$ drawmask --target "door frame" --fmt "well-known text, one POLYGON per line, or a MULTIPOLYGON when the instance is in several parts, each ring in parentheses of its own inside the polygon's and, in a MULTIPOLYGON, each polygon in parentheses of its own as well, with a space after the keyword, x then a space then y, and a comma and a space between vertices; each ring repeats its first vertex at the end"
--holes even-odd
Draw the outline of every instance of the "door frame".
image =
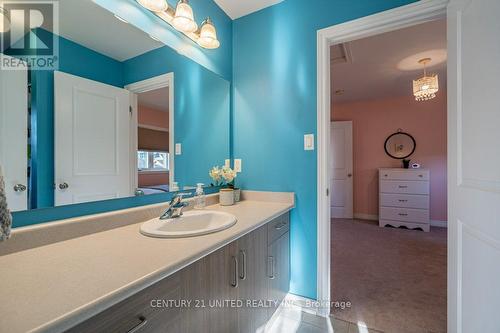
MULTIPOLYGON (((329 176, 328 163, 330 155, 329 151, 331 107, 330 74, 330 49, 331 45, 368 37, 446 17, 448 0, 422 0, 410 4, 322 29, 317 31, 317 144, 318 148, 317 157, 317 280, 317 298, 321 304, 317 314, 327 317, 330 313, 331 259, 331 234, 329 188, 329 176)), ((456 167, 452 163, 448 163, 449 168, 456 167)), ((456 240, 449 239, 449 243, 456 240)))
MULTIPOLYGON (((126 85, 125 88, 133 93, 131 96, 131 107, 137 112, 133 112, 131 124, 131 149, 137 151, 138 149, 138 119, 137 98, 137 94, 146 92, 167 87, 169 88, 169 169, 169 184, 171 185, 175 180, 175 155, 174 150, 175 144, 174 127, 174 95, 174 73, 172 72, 161 75, 133 83, 126 85)), ((138 179, 137 154, 133 154, 131 163, 134 188, 138 188, 138 179)))
MULTIPOLYGON (((344 211, 344 216, 341 217, 347 219, 352 219, 354 216, 354 166, 353 143, 353 122, 349 120, 350 121, 330 121, 330 136, 335 125, 348 125, 350 136, 350 146, 348 150, 346 150, 346 155, 348 160, 350 176, 348 174, 347 176, 350 180, 350 185, 346 191, 346 205, 344 211)), ((330 212, 332 212, 331 203, 331 196, 333 192, 332 190, 330 193, 330 212)), ((345 149, 347 145, 344 145, 344 149, 345 149)), ((329 169, 332 170, 332 168, 329 169)))

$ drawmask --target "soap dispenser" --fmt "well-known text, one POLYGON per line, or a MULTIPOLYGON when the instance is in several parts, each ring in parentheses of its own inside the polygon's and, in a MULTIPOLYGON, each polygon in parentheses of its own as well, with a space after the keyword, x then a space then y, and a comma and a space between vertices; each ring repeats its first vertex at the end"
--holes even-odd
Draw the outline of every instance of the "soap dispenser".
POLYGON ((203 209, 206 205, 206 201, 205 194, 203 188, 204 184, 200 183, 197 184, 195 195, 194 198, 194 208, 197 209, 203 209))

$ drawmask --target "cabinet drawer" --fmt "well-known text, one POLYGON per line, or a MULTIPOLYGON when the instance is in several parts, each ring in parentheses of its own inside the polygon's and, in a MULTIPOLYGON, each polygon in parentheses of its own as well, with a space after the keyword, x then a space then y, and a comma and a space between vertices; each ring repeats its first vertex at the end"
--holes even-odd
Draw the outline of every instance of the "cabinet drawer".
POLYGON ((380 181, 380 193, 407 194, 414 194, 429 195, 429 181, 380 181))
POLYGON ((403 180, 424 181, 428 181, 430 178, 430 174, 429 170, 423 169, 379 169, 379 178, 382 180, 403 180))
POLYGON ((289 212, 278 217, 272 221, 268 223, 268 244, 270 244, 274 242, 274 241, 278 239, 287 232, 289 231, 289 212))
POLYGON ((430 223, 429 216, 429 210, 417 209, 406 208, 384 207, 380 207, 380 215, 379 220, 390 220, 411 222, 418 223, 426 223, 426 224, 430 223))
POLYGON ((423 209, 429 209, 429 195, 420 195, 398 194, 393 194, 382 193, 380 196, 380 206, 393 207, 412 208, 423 209))
POLYGON ((108 309, 67 331, 77 333, 92 333, 127 332, 136 327, 141 327, 138 332, 145 333, 162 331, 160 332, 178 332, 179 328, 178 322, 181 314, 181 309, 173 305, 167 306, 167 301, 178 301, 182 299, 179 274, 175 274, 167 278, 129 298, 108 309))

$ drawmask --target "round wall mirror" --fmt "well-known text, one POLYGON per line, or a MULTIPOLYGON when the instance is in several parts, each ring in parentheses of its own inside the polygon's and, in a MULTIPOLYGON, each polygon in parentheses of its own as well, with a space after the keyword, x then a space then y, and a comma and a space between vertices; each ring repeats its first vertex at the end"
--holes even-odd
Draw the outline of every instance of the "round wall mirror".
POLYGON ((386 139, 384 147, 386 154, 395 159, 405 159, 412 155, 416 148, 416 142, 414 138, 410 134, 406 133, 399 129, 398 132, 392 134, 386 139))

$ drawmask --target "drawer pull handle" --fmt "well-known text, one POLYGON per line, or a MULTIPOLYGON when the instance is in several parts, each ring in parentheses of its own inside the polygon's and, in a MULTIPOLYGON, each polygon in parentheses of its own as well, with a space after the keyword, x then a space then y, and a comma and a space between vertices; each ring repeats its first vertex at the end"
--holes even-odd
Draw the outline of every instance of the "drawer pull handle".
POLYGON ((284 223, 277 224, 275 227, 276 230, 280 230, 284 227, 286 226, 286 222, 282 222, 284 223))
POLYGON ((388 174, 385 174, 384 177, 388 177, 388 174))
POLYGON ((421 174, 417 176, 421 177, 419 178, 423 178, 423 175, 421 174))
POLYGON ((139 332, 142 328, 146 326, 148 322, 146 318, 144 316, 140 316, 142 317, 139 317, 140 323, 138 324, 134 327, 127 331, 127 333, 134 333, 139 332))
POLYGON ((241 272, 239 273, 239 277, 241 280, 245 280, 246 278, 246 251, 244 250, 240 250, 240 256, 241 272))
POLYGON ((408 202, 408 200, 404 199, 399 199, 399 202, 408 202))
POLYGON ((270 274, 268 274, 268 277, 271 279, 275 279, 275 263, 274 258, 273 256, 269 256, 268 259, 268 269, 270 266, 270 274))
POLYGON ((238 260, 235 255, 232 257, 234 268, 233 277, 233 281, 231 281, 231 285, 233 288, 237 288, 238 286, 238 260))
POLYGON ((409 187, 405 185, 404 185, 399 185, 400 190, 401 189, 405 189, 409 187))
POLYGON ((406 213, 400 213, 397 215, 402 216, 408 216, 408 214, 406 213))

